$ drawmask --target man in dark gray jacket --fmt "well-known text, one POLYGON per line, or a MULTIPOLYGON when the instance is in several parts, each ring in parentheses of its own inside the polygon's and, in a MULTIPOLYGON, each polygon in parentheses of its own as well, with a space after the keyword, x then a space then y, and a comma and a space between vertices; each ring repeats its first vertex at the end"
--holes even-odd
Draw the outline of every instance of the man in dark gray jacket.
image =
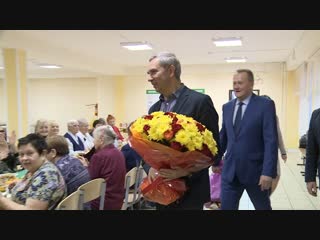
POLYGON ((316 179, 317 171, 319 171, 320 148, 320 108, 315 110, 314 110, 312 114, 309 126, 307 141, 306 157, 305 174, 305 181, 307 184, 307 189, 309 193, 313 196, 317 196, 317 190, 316 179))

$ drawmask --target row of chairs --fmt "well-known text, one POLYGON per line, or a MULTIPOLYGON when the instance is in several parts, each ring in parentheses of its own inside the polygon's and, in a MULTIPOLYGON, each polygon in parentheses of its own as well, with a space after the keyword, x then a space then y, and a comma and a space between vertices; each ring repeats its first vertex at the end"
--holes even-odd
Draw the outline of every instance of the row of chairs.
MULTIPOLYGON (((98 178, 90 181, 82 185, 74 192, 62 200, 59 204, 56 209, 59 210, 83 210, 86 203, 87 203, 99 197, 100 197, 100 204, 99 209, 102 210, 104 209, 105 194, 106 188, 106 181, 102 178, 98 178)), ((143 168, 140 166, 132 169, 126 174, 125 179, 125 196, 121 210, 133 209, 133 206, 141 200, 141 196, 140 185, 142 181, 146 174, 143 168)))
POLYGON ((104 203, 106 187, 106 181, 102 178, 98 178, 90 181, 80 186, 76 191, 72 193, 61 201, 58 205, 56 209, 57 210, 83 210, 86 203, 87 203, 99 197, 100 197, 100 204, 99 209, 102 210, 104 209, 104 203))
POLYGON ((134 205, 141 201, 141 193, 140 186, 143 179, 143 178, 147 176, 144 170, 141 165, 139 167, 135 167, 130 170, 126 175, 125 182, 125 197, 123 205, 121 209, 124 210, 130 209, 133 210, 134 205))
MULTIPOLYGON (((302 163, 297 163, 298 166, 305 166, 306 158, 306 149, 304 148, 299 148, 301 155, 301 157, 302 163)), ((301 176, 305 176, 305 171, 300 171, 300 173, 303 175, 301 176)))

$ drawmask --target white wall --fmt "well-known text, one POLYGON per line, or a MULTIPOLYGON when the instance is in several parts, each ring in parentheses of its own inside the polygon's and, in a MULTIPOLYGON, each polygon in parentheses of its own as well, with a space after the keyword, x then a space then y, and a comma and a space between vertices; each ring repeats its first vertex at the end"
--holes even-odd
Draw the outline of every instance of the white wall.
POLYGON ((93 104, 97 102, 97 83, 95 78, 79 78, 77 79, 69 78, 63 79, 30 79, 28 88, 29 103, 28 107, 29 111, 29 125, 31 130, 38 119, 43 118, 51 120, 56 120, 60 126, 60 134, 64 134, 67 129, 66 124, 69 119, 77 119, 82 117, 87 118, 89 122, 94 117, 94 111, 93 107, 87 107, 86 104, 93 104))
POLYGON ((313 110, 319 108, 320 108, 320 60, 319 60, 312 62, 313 66, 313 69, 312 73, 313 75, 312 80, 313 88, 312 86, 313 95, 312 104, 312 108, 313 110))
MULTIPOLYGON (((119 88, 116 76, 103 76, 95 78, 81 78, 29 79, 28 91, 29 99, 28 111, 29 113, 29 125, 31 130, 37 119, 42 118, 55 120, 60 124, 61 134, 64 134, 66 130, 66 122, 70 119, 84 117, 91 123, 94 118, 94 108, 85 106, 85 105, 99 103, 99 116, 104 118, 109 114, 122 113, 122 117, 121 122, 130 122, 147 113, 147 100, 146 89, 153 89, 152 85, 147 81, 146 68, 129 68, 127 76, 123 77, 123 87, 119 88), (123 109, 116 109, 117 101, 122 101, 123 109)), ((282 63, 270 63, 268 64, 242 64, 220 65, 202 65, 182 66, 182 81, 190 88, 201 88, 205 89, 205 93, 211 96, 215 107, 219 115, 219 128, 221 125, 222 105, 228 101, 228 95, 229 89, 232 89, 232 77, 236 69, 241 68, 248 68, 253 70, 256 77, 258 76, 263 80, 256 82, 255 89, 260 89, 260 94, 266 94, 274 99, 281 125, 282 125, 283 95, 282 63)), ((117 124, 120 125, 120 118, 117 124)), ((0 81, 0 91, 2 86, 0 81)))
POLYGON ((99 117, 104 117, 102 118, 106 119, 107 115, 110 114, 114 115, 115 111, 115 101, 117 93, 116 91, 116 87, 114 79, 114 77, 108 76, 97 77, 96 93, 97 95, 97 101, 99 104, 99 117))
POLYGON ((309 127, 310 120, 312 113, 315 109, 320 108, 320 59, 317 60, 306 62, 298 68, 296 70, 294 73, 296 79, 298 79, 300 87, 298 92, 299 96, 299 136, 305 134, 309 127))
POLYGON ((145 77, 141 76, 127 76, 124 81, 124 94, 127 98, 122 101, 126 101, 124 103, 124 122, 125 122, 129 123, 133 121, 137 118, 145 114, 147 114, 148 110, 147 107, 147 98, 146 91, 147 89, 151 89, 148 82, 147 82, 145 77))
POLYGON ((309 69, 310 71, 310 65, 309 67, 307 63, 301 65, 295 70, 294 75, 295 79, 298 79, 299 84, 299 88, 296 94, 300 95, 299 96, 299 122, 298 120, 299 128, 299 137, 306 133, 306 132, 308 128, 308 124, 310 117, 310 108, 311 104, 310 99, 310 86, 311 88, 310 81, 311 79, 308 73, 309 69))

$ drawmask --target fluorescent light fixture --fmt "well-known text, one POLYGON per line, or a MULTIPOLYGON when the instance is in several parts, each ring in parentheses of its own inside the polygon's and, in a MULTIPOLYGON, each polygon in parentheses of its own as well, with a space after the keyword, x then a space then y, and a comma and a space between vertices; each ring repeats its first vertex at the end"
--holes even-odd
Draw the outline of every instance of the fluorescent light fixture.
POLYGON ((4 69, 4 67, 0 66, 0 69, 4 69))
POLYGON ((227 38, 213 39, 213 43, 218 47, 235 46, 242 46, 242 43, 241 38, 231 37, 233 38, 227 38))
POLYGON ((44 68, 52 69, 56 69, 61 68, 61 66, 49 64, 40 64, 39 67, 44 68))
POLYGON ((242 63, 247 61, 247 58, 245 57, 228 57, 230 58, 225 58, 225 61, 229 63, 242 63))
POLYGON ((138 50, 151 50, 152 48, 152 47, 149 43, 145 42, 122 42, 119 44, 123 47, 128 49, 129 50, 137 51, 138 50))

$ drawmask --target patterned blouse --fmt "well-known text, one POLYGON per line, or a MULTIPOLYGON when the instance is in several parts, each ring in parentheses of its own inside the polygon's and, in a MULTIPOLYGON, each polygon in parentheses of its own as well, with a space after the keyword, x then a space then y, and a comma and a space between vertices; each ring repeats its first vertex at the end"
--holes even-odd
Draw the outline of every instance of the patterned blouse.
POLYGON ((59 169, 63 176, 67 187, 67 194, 69 195, 78 189, 78 187, 87 182, 91 180, 88 170, 79 160, 79 159, 73 157, 67 154, 57 161, 56 164, 57 168, 59 169))
POLYGON ((28 171, 23 179, 14 186, 11 192, 11 199, 16 203, 25 205, 27 198, 30 198, 42 201, 46 201, 49 202, 48 210, 54 209, 57 205, 65 196, 66 190, 65 183, 63 177, 55 165, 47 161, 32 175, 28 171))

